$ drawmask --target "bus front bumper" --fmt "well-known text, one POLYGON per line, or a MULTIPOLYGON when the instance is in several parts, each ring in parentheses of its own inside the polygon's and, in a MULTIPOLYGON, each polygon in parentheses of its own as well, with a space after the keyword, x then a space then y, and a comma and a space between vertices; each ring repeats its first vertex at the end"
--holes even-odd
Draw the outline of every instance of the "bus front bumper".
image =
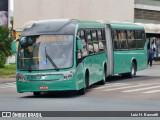
POLYGON ((62 91, 73 90, 77 90, 76 83, 77 82, 73 79, 69 79, 69 80, 52 81, 33 81, 25 82, 21 82, 17 80, 16 85, 17 83, 17 92, 21 93, 26 92, 40 92, 55 91, 62 91))

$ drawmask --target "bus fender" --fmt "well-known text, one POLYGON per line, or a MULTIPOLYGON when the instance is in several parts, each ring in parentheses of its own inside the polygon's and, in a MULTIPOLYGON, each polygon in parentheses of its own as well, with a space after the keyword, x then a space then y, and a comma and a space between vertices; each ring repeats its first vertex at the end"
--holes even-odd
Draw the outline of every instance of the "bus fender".
POLYGON ((106 69, 106 74, 108 77, 107 69, 107 64, 104 60, 103 64, 102 69, 103 67, 102 71, 102 75, 103 77, 104 73, 103 71, 106 69), (105 68, 105 67, 106 67, 106 68, 105 68))
POLYGON ((135 57, 133 57, 130 62, 130 69, 132 68, 132 64, 133 62, 136 66, 136 72, 137 70, 137 61, 135 57))
POLYGON ((89 72, 88 68, 85 68, 83 76, 84 80, 83 78, 84 86, 87 87, 89 86, 89 79, 88 80, 87 82, 86 80, 86 78, 87 74, 89 78, 89 76, 89 72), (85 84, 85 82, 86 82, 86 83, 85 84))

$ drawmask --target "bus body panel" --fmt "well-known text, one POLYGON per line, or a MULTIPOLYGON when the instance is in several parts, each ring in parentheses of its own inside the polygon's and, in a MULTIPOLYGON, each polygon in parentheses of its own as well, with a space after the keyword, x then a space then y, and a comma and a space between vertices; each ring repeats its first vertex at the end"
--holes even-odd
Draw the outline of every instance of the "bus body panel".
POLYGON ((45 71, 35 71, 31 73, 27 71, 17 71, 16 82, 17 87, 17 91, 21 93, 22 92, 29 92, 42 91, 40 92, 49 91, 71 90, 76 90, 78 89, 76 84, 77 84, 76 78, 77 78, 76 70, 72 69, 67 70, 58 72, 53 70, 45 71), (68 76, 71 75, 71 77, 66 79, 64 78, 67 76, 68 76))
MULTIPOLYGON (((115 22, 108 22, 105 24, 106 32, 106 37, 108 48, 108 69, 109 75, 120 74, 131 72, 132 64, 133 60, 137 61, 136 62, 136 71, 141 70, 147 68, 147 54, 146 43, 145 43, 143 48, 139 49, 130 49, 128 48, 124 50, 120 48, 121 49, 115 49, 114 46, 114 42, 113 38, 114 34, 113 32, 114 30, 118 32, 121 31, 123 31, 127 33, 127 30, 132 31, 144 31, 144 27, 142 26, 137 25, 133 23, 129 23, 115 22), (107 34, 110 33, 109 35, 107 34), (109 32, 110 31, 112 32, 109 32)), ((117 37, 119 40, 119 35, 117 32, 117 37)), ((129 45, 128 41, 128 37, 127 39, 126 38, 128 46, 129 45)), ((143 41, 147 42, 144 40, 143 40, 143 41)), ((127 37, 129 36, 125 36, 127 37)))
POLYGON ((85 83, 85 69, 83 61, 82 63, 81 63, 77 66, 76 73, 77 77, 76 78, 77 84, 77 88, 78 90, 83 88, 85 86, 86 87, 84 83, 85 83))
MULTIPOLYGON (((105 52, 101 52, 103 53, 94 53, 82 58, 84 60, 80 60, 82 61, 78 64, 79 67, 79 64, 82 64, 84 70, 82 71, 84 71, 83 76, 84 74, 84 81, 85 83, 85 78, 87 73, 86 73, 88 70, 89 78, 88 85, 91 85, 101 80, 102 80, 103 76, 103 63, 107 61, 107 53, 105 52)), ((95 30, 102 29, 100 30, 104 29, 104 28, 103 24, 96 22, 92 22, 84 23, 82 22, 77 25, 77 32, 81 30, 95 30)))
POLYGON ((83 62, 81 63, 84 64, 85 68, 89 70, 89 85, 91 85, 101 80, 102 80, 103 77, 104 63, 106 63, 106 55, 107 57, 106 53, 104 53, 100 54, 94 55, 94 57, 92 56, 85 58, 83 62))
POLYGON ((135 59, 137 63, 137 71, 144 69, 148 66, 145 65, 147 65, 146 61, 147 57, 146 59, 146 54, 140 50, 137 50, 133 51, 115 51, 114 54, 114 74, 125 73, 130 72, 132 65, 131 67, 133 60, 134 59, 135 59))
POLYGON ((106 39, 107 47, 108 61, 107 67, 108 69, 107 68, 108 73, 106 74, 110 75, 113 75, 114 73, 114 57, 113 53, 114 55, 113 50, 113 45, 111 33, 111 27, 108 23, 106 26, 105 24, 105 29, 106 39))
POLYGON ((17 91, 21 93, 22 92, 41 92, 52 91, 56 91, 71 90, 77 90, 75 83, 76 82, 72 79, 73 80, 56 81, 57 82, 49 81, 49 82, 47 81, 43 82, 45 81, 29 82, 17 82, 17 91))

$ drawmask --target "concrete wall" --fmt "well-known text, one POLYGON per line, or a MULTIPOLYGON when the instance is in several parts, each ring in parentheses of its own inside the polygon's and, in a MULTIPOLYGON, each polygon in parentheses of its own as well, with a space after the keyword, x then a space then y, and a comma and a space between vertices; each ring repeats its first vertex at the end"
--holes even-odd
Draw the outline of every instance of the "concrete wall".
POLYGON ((87 20, 103 20, 122 21, 133 22, 134 20, 134 0, 14 0, 14 29, 20 29, 26 22, 31 21, 43 19, 71 18, 87 20))

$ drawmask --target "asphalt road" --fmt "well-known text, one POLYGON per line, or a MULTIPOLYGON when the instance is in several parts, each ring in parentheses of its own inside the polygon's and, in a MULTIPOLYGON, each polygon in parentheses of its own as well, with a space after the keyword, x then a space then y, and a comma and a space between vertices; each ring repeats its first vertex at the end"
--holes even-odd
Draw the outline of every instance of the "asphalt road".
MULTIPOLYGON (((99 85, 97 84, 90 87, 87 91, 85 95, 79 96, 73 93, 67 92, 57 92, 49 93, 45 94, 40 97, 35 97, 30 93, 17 93, 16 90, 15 82, 5 83, 0 84, 0 111, 160 111, 160 65, 155 65, 144 70, 137 72, 137 77, 130 79, 117 76, 107 79, 106 85, 99 85)), ((118 119, 116 118, 87 118, 87 120, 93 119, 99 119, 99 120, 103 119, 107 120, 118 119)), ((117 118, 124 120, 132 119, 135 120, 139 118, 117 118)), ((157 120, 160 118, 152 118, 152 120, 157 120)), ((151 118, 140 118, 146 120, 151 118)), ((66 118, 71 120, 75 118, 66 118)), ((75 119, 82 119, 83 117, 75 119)), ((56 119, 61 119, 59 118, 53 118, 56 119)), ((50 118, 45 118, 48 119, 50 118)))

